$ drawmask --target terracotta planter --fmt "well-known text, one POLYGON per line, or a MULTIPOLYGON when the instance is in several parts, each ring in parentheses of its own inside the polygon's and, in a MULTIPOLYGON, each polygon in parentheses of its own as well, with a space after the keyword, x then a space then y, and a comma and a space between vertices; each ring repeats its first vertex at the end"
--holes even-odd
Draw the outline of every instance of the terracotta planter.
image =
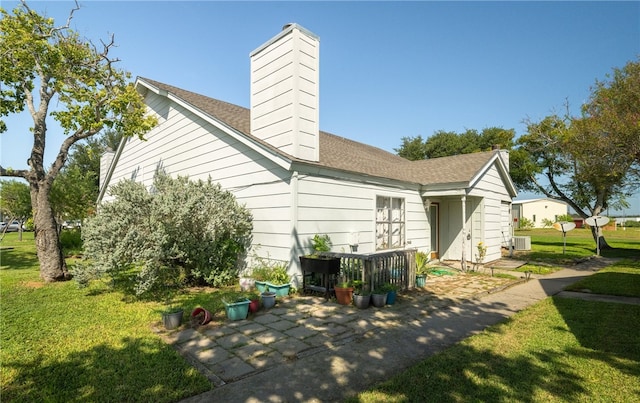
POLYGON ((353 287, 341 288, 343 287, 334 287, 335 295, 336 293, 336 298, 338 303, 344 305, 350 305, 352 301, 353 289, 353 287))

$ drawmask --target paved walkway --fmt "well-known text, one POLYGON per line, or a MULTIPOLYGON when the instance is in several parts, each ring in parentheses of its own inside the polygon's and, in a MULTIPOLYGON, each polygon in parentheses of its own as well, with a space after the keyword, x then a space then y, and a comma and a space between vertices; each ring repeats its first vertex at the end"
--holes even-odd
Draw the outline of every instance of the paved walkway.
POLYGON ((515 281, 494 277, 488 278, 460 273, 454 276, 429 276, 425 289, 400 295, 396 304, 361 310, 351 306, 342 306, 319 297, 284 298, 272 309, 256 313, 245 320, 231 322, 224 319, 217 319, 206 325, 172 332, 161 332, 162 336, 176 347, 184 357, 209 378, 215 386, 211 391, 183 400, 190 403, 217 401, 242 402, 319 402, 340 401, 369 387, 447 347, 504 319, 546 297, 560 293, 564 287, 611 263, 606 258, 597 258, 540 278, 534 274, 527 281, 524 277, 515 281))

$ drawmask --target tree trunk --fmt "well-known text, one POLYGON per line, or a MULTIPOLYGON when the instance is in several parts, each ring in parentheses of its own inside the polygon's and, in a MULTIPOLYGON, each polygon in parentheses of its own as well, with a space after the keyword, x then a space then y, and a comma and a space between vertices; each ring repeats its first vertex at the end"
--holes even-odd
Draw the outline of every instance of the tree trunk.
POLYGON ((46 282, 64 281, 70 279, 71 277, 67 270, 66 263, 62 251, 57 225, 49 199, 48 186, 39 184, 34 187, 32 183, 31 190, 32 205, 34 206, 34 214, 35 236, 37 255, 40 265, 40 277, 46 282))
POLYGON ((599 250, 608 249, 612 249, 611 247, 606 241, 603 235, 602 234, 602 228, 598 228, 599 231, 596 230, 596 227, 591 227, 591 232, 597 247, 599 246, 599 250))

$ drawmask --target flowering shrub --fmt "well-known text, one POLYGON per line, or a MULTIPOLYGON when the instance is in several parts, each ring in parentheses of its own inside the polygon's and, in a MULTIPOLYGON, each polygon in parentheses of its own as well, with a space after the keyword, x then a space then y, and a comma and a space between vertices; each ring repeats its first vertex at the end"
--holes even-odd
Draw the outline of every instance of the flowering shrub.
POLYGON ((252 216, 246 208, 238 204, 234 196, 210 180, 193 182, 184 177, 173 178, 160 173, 155 176, 152 191, 147 191, 144 185, 131 181, 123 181, 111 187, 111 193, 116 197, 115 201, 101 205, 97 215, 87 220, 82 232, 86 256, 91 264, 80 265, 74 275, 82 285, 93 278, 109 275, 113 280, 127 283, 137 295, 153 292, 169 287, 206 284, 218 286, 234 282, 238 274, 238 264, 250 244, 252 227, 252 216))
POLYGON ((483 243, 484 242, 479 242, 477 246, 477 250, 478 252, 476 256, 476 259, 477 263, 482 264, 483 261, 486 256, 487 248, 483 243))

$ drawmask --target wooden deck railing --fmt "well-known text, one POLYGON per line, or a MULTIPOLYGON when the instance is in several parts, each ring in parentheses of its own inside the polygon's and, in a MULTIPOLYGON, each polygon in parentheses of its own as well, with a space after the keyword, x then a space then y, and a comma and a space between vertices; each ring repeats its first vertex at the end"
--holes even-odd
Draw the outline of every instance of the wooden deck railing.
POLYGON ((366 254, 338 253, 329 252, 322 255, 341 257, 341 269, 337 281, 339 282, 346 281, 361 280, 364 284, 364 289, 368 291, 372 291, 377 287, 383 284, 388 283, 394 284, 401 290, 411 289, 415 287, 416 268, 415 261, 416 249, 407 249, 403 250, 366 254))

